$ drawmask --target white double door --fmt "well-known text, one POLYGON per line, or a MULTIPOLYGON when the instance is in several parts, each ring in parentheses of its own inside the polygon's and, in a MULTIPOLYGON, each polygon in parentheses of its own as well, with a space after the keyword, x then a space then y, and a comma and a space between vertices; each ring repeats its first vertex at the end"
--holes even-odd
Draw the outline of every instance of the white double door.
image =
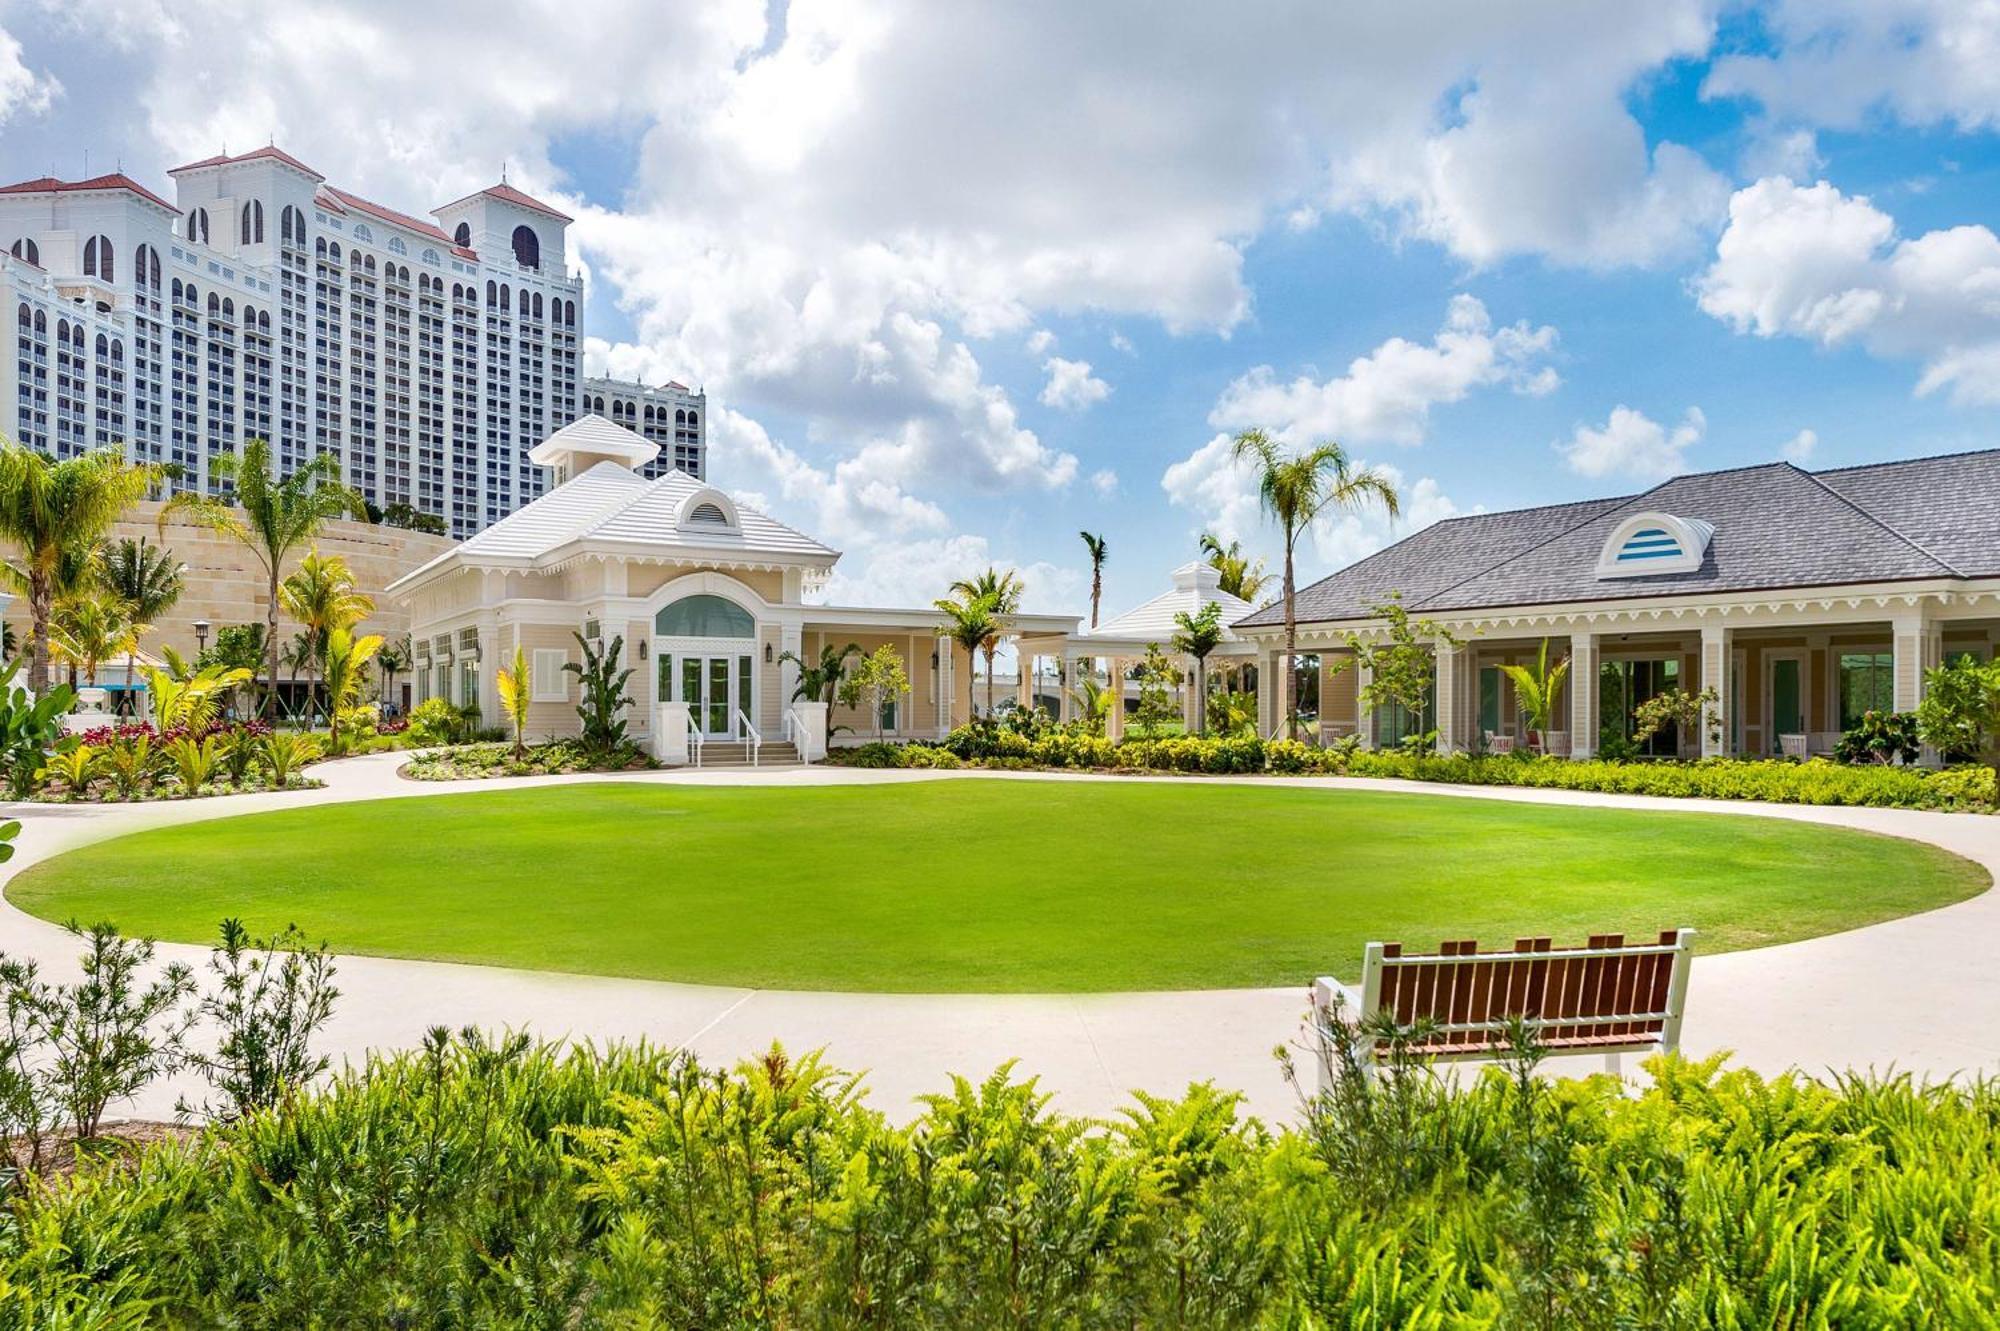
POLYGON ((705 739, 732 741, 743 738, 737 722, 738 713, 749 714, 752 696, 753 656, 745 652, 674 654, 671 670, 673 701, 688 703, 691 720, 705 739))

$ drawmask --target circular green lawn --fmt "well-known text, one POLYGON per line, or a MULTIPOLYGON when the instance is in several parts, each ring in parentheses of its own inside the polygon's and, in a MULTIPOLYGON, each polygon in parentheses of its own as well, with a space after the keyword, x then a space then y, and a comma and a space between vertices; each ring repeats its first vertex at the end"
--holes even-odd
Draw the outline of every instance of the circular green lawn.
POLYGON ((757 987, 871 991, 1057 992, 1302 985, 1318 973, 1353 978, 1369 939, 1429 950, 1446 937, 1496 946, 1535 932, 1578 943, 1588 933, 1697 927, 1704 952, 1746 948, 1832 932, 1957 901, 1989 885, 1984 869, 1927 845, 1774 818, 1573 808, 1489 800, 1268 785, 1127 781, 1061 783, 970 779, 923 783, 789 788, 600 783, 329 805, 150 830, 77 850, 26 870, 7 890, 14 904, 47 919, 111 920, 128 933, 200 943, 230 914, 260 933, 293 922, 339 951, 757 987))

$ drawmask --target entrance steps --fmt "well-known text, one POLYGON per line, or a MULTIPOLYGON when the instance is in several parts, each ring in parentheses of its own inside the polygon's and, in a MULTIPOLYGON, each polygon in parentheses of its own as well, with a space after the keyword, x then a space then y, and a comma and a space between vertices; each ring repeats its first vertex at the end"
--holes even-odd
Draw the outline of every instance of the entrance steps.
MULTIPOLYGON (((700 770, 753 770, 751 747, 747 742, 710 741, 701 746, 700 770)), ((754 770, 800 767, 804 765, 793 741, 766 740, 759 748, 754 770)))

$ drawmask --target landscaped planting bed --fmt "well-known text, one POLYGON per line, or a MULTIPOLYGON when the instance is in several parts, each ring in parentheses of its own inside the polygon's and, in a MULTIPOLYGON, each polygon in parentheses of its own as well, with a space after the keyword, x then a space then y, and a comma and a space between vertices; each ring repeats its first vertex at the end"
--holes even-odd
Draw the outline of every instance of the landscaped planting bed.
POLYGON ((1231 1094, 1203 1084, 1178 1099, 1139 1098, 1107 1125, 1058 1115, 1030 1082, 1004 1075, 942 1087, 908 1126, 892 1125, 819 1061, 772 1054, 726 1075, 642 1049, 568 1052, 446 1037, 230 1125, 62 1180, 10 1189, 0 1221, 0 1325, 11 1327, 573 1327, 1262 1328, 1977 1327, 1991 1325, 2000 1255, 2000 1088, 1986 1082, 1919 1089, 1906 1080, 1826 1085, 1663 1060, 1642 1091, 1605 1078, 1553 1084, 1497 1071, 1457 1090, 1416 1072, 1364 1086, 1348 1075, 1292 1127, 1246 1121, 1231 1094))
POLYGON ((405 776, 423 781, 457 781, 507 777, 643 770, 657 766, 643 751, 627 744, 608 754, 593 753, 574 741, 557 741, 527 746, 519 753, 508 743, 476 743, 441 749, 414 757, 400 769, 405 776))
POLYGON ((1065 783, 973 777, 912 783, 729 787, 657 782, 591 782, 315 806, 149 830, 66 853, 25 870, 7 889, 13 903, 47 919, 113 920, 129 933, 198 943, 229 915, 264 933, 292 923, 336 950, 769 988, 928 992, 1038 992, 1296 986, 1324 972, 1353 977, 1370 939, 1432 947, 1441 939, 1700 929, 1703 952, 1753 947, 1841 930, 1962 900, 1988 886, 1985 870, 1928 845, 1777 818, 1587 808, 1264 783, 1098 781, 1065 783), (356 850, 301 857, 300 846, 356 850))

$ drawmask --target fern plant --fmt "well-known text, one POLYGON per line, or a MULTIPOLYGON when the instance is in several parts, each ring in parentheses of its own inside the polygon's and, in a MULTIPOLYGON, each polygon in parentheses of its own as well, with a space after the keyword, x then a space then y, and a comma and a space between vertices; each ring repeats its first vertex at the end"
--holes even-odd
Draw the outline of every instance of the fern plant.
POLYGON ((562 668, 577 677, 581 687, 580 701, 576 710, 581 724, 580 745, 594 758, 603 759, 627 744, 627 725, 619 713, 632 702, 624 691, 633 669, 619 669, 623 645, 622 636, 614 636, 606 647, 577 633, 572 633, 582 650, 583 662, 566 662, 562 668))
POLYGON ((154 777, 159 760, 150 735, 141 734, 114 744, 104 755, 104 767, 116 794, 122 799, 133 799, 139 796, 154 777))
POLYGON ((173 768, 186 794, 196 795, 208 782, 222 758, 222 742, 219 736, 211 735, 198 739, 190 735, 184 735, 164 745, 165 756, 173 768))
POLYGON ((264 736, 259 746, 259 754, 263 761, 272 786, 278 789, 285 789, 299 769, 319 755, 321 750, 317 737, 306 733, 275 731, 264 736))

